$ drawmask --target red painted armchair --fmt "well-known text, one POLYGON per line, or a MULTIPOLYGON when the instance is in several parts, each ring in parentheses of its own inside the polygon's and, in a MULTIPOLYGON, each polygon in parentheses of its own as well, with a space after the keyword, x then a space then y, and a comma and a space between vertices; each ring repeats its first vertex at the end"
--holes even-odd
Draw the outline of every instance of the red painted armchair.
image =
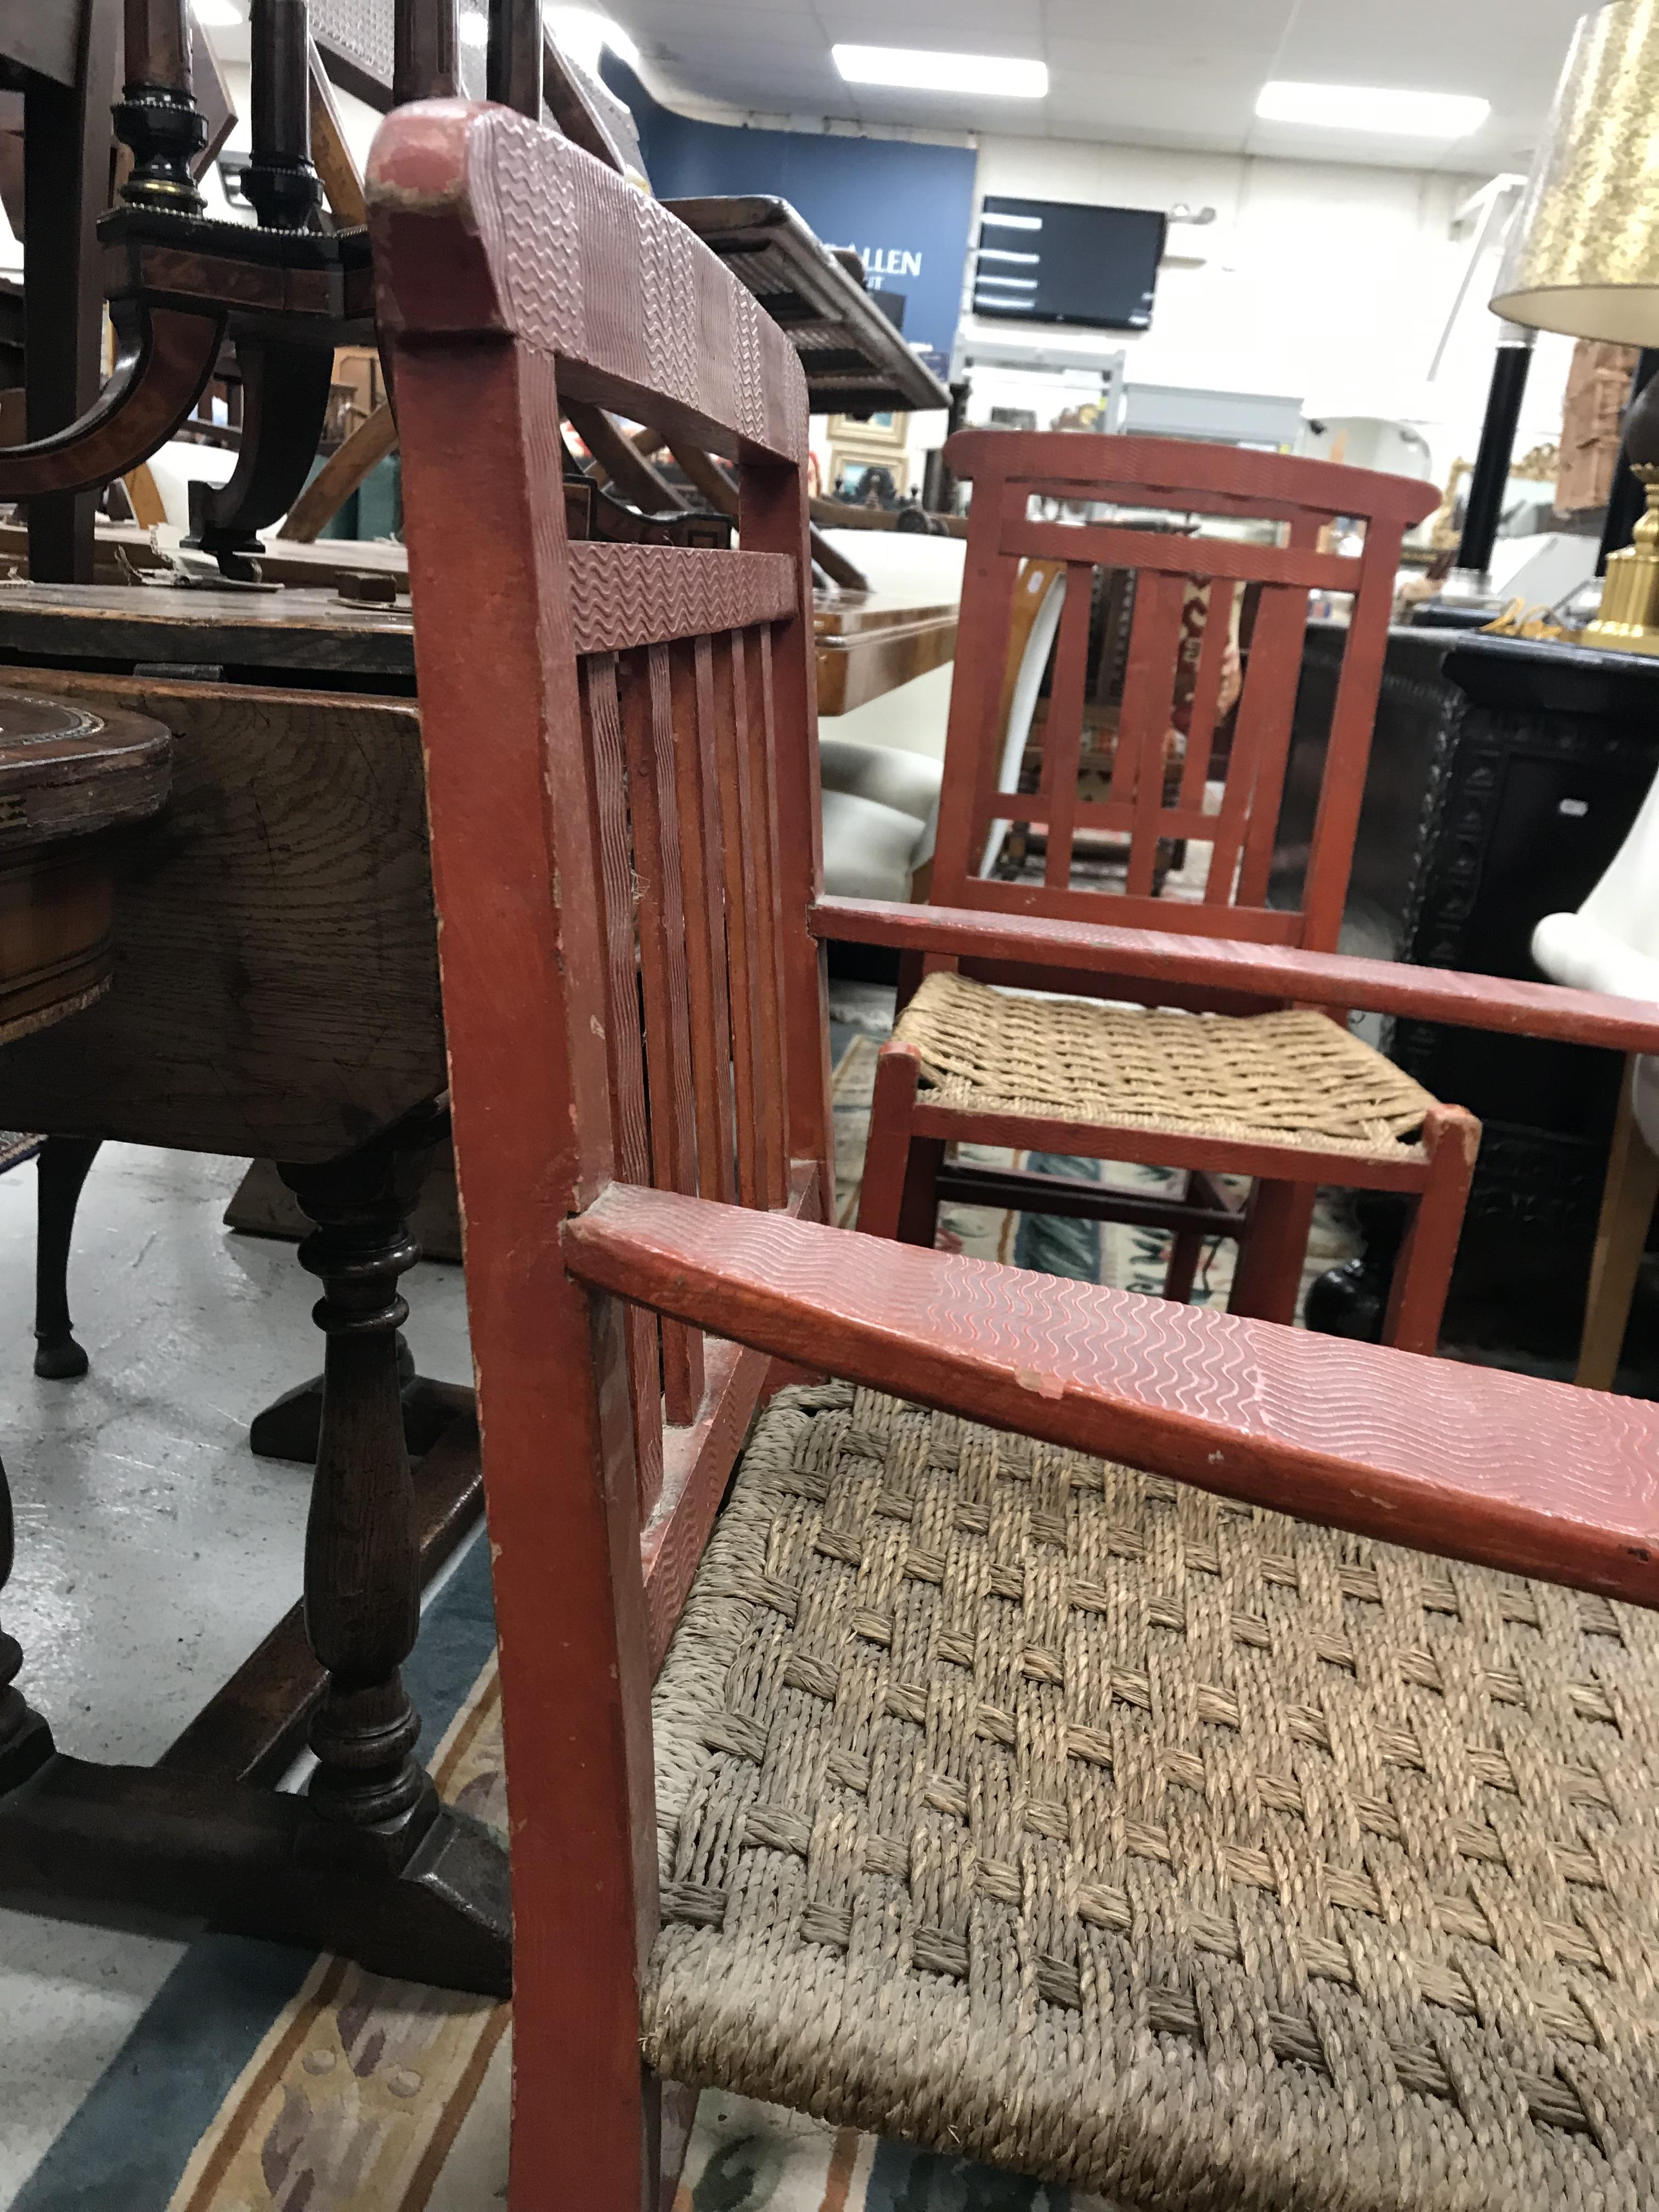
MULTIPOLYGON (((368 179, 383 340, 394 355, 467 1276, 499 1621, 515 1917, 514 2206, 604 2212, 659 2204, 661 2081, 720 2084, 1157 2207, 1648 2203, 1659 2187, 1650 1962, 1659 1942, 1658 1634, 1659 1421, 1652 1408, 862 1237, 830 1227, 822 933, 904 938, 893 914, 818 906, 804 388, 792 348, 689 232, 564 141, 498 107, 407 107, 382 126, 368 179), (570 398, 666 423, 738 465, 740 550, 569 543, 563 522, 558 420, 570 398), (759 1413, 772 1357, 834 1379, 784 1388, 759 1413)), ((913 945, 1050 960, 1264 988, 1324 1003, 1364 1004, 1378 973, 1330 957, 1041 921, 919 911, 913 945)), ((1625 1048, 1659 1045, 1659 1022, 1617 1002, 1541 990, 1514 1004, 1625 1048)), ((1474 987, 1419 973, 1416 1011, 1476 998, 1474 987)))

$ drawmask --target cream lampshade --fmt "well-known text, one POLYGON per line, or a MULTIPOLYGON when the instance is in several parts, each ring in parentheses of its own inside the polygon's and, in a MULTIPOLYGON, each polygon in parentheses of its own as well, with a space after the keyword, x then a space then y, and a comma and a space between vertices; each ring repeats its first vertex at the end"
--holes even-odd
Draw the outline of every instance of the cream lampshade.
MULTIPOLYGON (((1579 21, 1520 214, 1511 232, 1491 307, 1510 321, 1578 337, 1659 348, 1659 0, 1611 0, 1579 21)), ((1629 412, 1624 438, 1624 457, 1646 492, 1648 504, 1629 548, 1608 555, 1599 617, 1583 632, 1583 643, 1604 648, 1659 654, 1659 380, 1653 380, 1629 412)))

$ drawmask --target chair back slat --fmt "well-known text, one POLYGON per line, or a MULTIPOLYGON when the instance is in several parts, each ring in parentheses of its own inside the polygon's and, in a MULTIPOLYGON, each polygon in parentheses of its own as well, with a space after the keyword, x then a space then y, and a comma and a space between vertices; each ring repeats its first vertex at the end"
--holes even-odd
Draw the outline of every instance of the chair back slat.
MULTIPOLYGON (((673 702, 669 647, 659 642, 623 660, 620 699, 633 825, 641 995, 643 1012, 653 1181, 659 1188, 690 1194, 698 1192, 684 906, 679 844, 679 817, 672 736, 673 702)), ((672 1426, 694 1421, 703 1397, 703 1364, 701 1336, 676 1322, 664 1321, 661 1332, 665 1418, 672 1426)))
MULTIPOLYGON (((1041 791, 1048 804, 1048 880, 1062 884, 1069 881, 1085 712, 1090 623, 1090 570, 1080 563, 1066 571, 1066 590, 1056 643, 1053 686, 1044 736, 1041 791)), ((1015 770, 1012 781, 1018 782, 1018 762, 1007 763, 1015 770)))
POLYGON ((696 1104, 699 1186, 702 1194, 731 1203, 735 1197, 735 1142, 731 1073, 732 1053, 725 904, 724 847, 717 776, 713 641, 706 635, 672 648, 673 744, 687 919, 686 957, 691 1015, 691 1053, 696 1104))
POLYGON ((1184 595, 1184 579, 1177 574, 1151 571, 1141 579, 1131 632, 1115 749, 1111 795, 1114 800, 1133 804, 1134 811, 1127 888, 1133 896, 1151 896, 1164 789, 1165 741, 1173 709, 1184 595))
POLYGON ((1076 913, 1079 898, 1103 921, 1127 921, 1119 901, 1156 902, 1158 926, 1328 946, 1340 927, 1402 531, 1434 504, 1427 484, 1317 462, 1164 441, 1069 433, 963 432, 950 442, 948 465, 975 485, 933 885, 939 902, 1012 912, 1076 913), (1352 608, 1324 772, 1324 794, 1299 914, 1267 924, 1270 885, 1311 592, 1347 594, 1352 608), (1055 640, 1017 622, 1019 576, 1036 580, 1063 562, 1066 599, 1055 640), (1036 786, 1012 800, 1045 651, 1048 696, 1036 786), (1235 725, 1231 650, 1247 589, 1255 603, 1235 725), (1045 846, 1039 868, 1008 831, 1021 824, 1045 846), (1338 525, 1363 533, 1359 551, 1330 550, 1338 525), (1130 606, 1119 695, 1118 626, 1130 606), (1110 750, 1105 797, 1091 790, 1110 750))
POLYGON ((1308 943, 1319 950, 1334 949, 1340 926, 1347 878, 1363 797, 1376 698, 1382 678, 1392 595, 1391 579, 1399 560, 1402 532, 1399 521, 1375 526, 1376 544, 1374 561, 1358 591, 1330 720, 1326 763, 1310 852, 1304 899, 1308 943))
POLYGON ((764 1205, 781 1207, 787 1201, 789 1172, 787 1084, 784 1042, 786 1022, 781 961, 783 933, 774 769, 775 736, 770 635, 763 627, 744 633, 744 649, 748 674, 749 818, 753 829, 752 863, 759 968, 760 1065, 765 1162, 764 1205))
POLYGON ((768 1180, 765 1157, 766 1102, 762 1034, 762 973, 756 890, 748 723, 748 683, 741 634, 727 634, 714 642, 714 736, 724 860, 732 1033, 738 1202, 754 1206, 764 1204, 768 1180))
POLYGON ((1239 708, 1235 740, 1205 894, 1207 902, 1258 907, 1264 902, 1267 873, 1278 816, 1306 628, 1308 603, 1305 592, 1264 590, 1260 601, 1239 708), (1260 865, 1260 878, 1252 886, 1238 872, 1247 846, 1260 865))
MULTIPOLYGON (((607 957, 607 1040, 617 1171, 625 1180, 652 1179, 652 1138, 647 1112, 635 944, 635 873, 616 656, 603 653, 584 661, 585 735, 592 764, 592 786, 607 957)), ((630 1401, 634 1418, 635 1468, 642 1516, 648 1516, 661 1490, 660 1327, 655 1316, 635 1307, 626 1316, 630 1401)))
POLYGON ((1210 586, 1204 628, 1195 668, 1194 697, 1182 770, 1178 806, 1189 816, 1200 811, 1210 769, 1219 710, 1222 678, 1238 586, 1234 580, 1217 579, 1210 586))

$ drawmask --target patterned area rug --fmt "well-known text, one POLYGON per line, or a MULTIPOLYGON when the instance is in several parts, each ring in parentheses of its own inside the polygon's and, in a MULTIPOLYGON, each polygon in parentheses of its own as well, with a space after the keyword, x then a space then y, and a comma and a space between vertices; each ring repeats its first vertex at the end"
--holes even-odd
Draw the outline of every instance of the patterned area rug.
POLYGON ((34 1157, 40 1148, 44 1139, 39 1136, 0 1131, 0 1173, 3 1173, 34 1157))
MULTIPOLYGON (((350 1963, 230 1937, 203 1936, 192 1946, 111 2066, 14 2202, 9 2212, 480 2212, 505 2203, 510 2106, 510 2007, 368 1974, 350 1963)), ((711 2090, 701 2098, 673 2212, 1111 2212, 1099 2201, 711 2090)), ((477 1540, 428 1612, 407 1678, 429 1730, 422 1747, 444 1797, 501 1832, 506 1808, 487 1546, 477 1540)), ((956 1206, 942 1213, 941 1242, 1067 1275, 1155 1292, 1161 1287, 1163 1236, 1108 1225, 956 1206)), ((833 993, 834 1092, 842 1219, 855 1216, 876 1053, 891 1020, 891 992, 846 985, 833 993)), ((1034 1165, 1146 1189, 1170 1181, 1162 1170, 1040 1158, 1034 1165)), ((1322 1206, 1309 1275, 1347 1255, 1352 1244, 1322 1206)), ((1223 1243, 1206 1259, 1197 1295, 1207 1304, 1225 1301, 1234 1248, 1223 1243)), ((987 1151, 988 1164, 1016 1157, 987 1151)))

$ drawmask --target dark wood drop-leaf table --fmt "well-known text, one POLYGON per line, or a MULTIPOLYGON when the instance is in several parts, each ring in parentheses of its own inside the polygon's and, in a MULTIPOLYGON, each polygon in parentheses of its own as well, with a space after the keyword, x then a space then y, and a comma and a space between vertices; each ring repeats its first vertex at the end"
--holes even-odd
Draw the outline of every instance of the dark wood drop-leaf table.
MULTIPOLYGON (((409 1381, 399 1370, 400 1275, 421 1256, 407 1223, 424 1172, 445 1139, 443 1037, 408 624, 321 593, 59 591, 23 584, 0 600, 0 1119, 46 1132, 82 1171, 100 1139, 275 1158, 313 1227, 299 1257, 321 1283, 324 1382, 286 1409, 315 1451, 304 1597, 152 1769, 95 1765, 60 1753, 15 1686, 27 1656, 0 1638, 0 1901, 54 1912, 137 1907, 350 1955, 377 1972, 492 1994, 511 1987, 507 1856, 489 1832, 441 1804, 413 1755, 421 1725, 399 1672, 416 1638, 422 1583, 477 1520, 481 1497, 471 1392, 409 1381), (272 1788, 308 1741, 319 1763, 302 1796, 272 1788), (116 799, 134 819, 118 849, 107 823, 116 799), (172 794, 161 806, 171 735, 172 794)), ((0 1547, 0 1586, 11 1565, 9 1518, 0 1547)))

